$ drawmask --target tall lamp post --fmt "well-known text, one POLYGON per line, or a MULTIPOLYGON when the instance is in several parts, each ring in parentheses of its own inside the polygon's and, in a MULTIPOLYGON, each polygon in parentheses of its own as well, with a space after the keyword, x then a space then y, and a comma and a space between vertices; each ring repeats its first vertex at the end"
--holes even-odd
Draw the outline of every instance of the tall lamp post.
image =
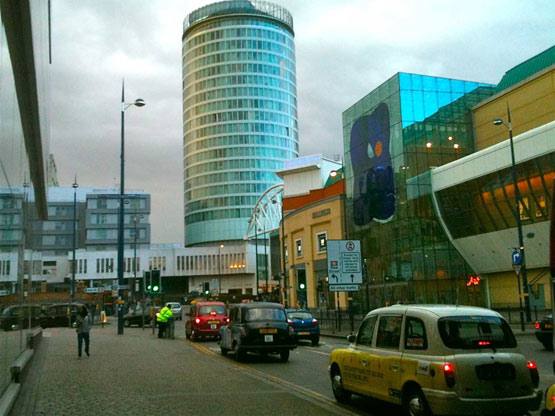
POLYGON ((221 296, 221 248, 224 248, 224 244, 220 244, 218 248, 218 295, 221 296))
POLYGON ((72 270, 71 293, 71 303, 75 302, 75 284, 76 262, 76 226, 77 228, 76 219, 76 213, 77 209, 76 198, 76 193, 78 186, 77 180, 75 176, 74 184, 73 182, 72 186, 74 190, 73 213, 73 251, 72 270))
MULTIPOLYGON (((507 106, 507 124, 500 118, 494 119, 493 124, 497 126, 504 125, 508 128, 511 154, 511 167, 512 177, 515 191, 515 215, 518 233, 518 247, 521 257, 521 266, 522 282, 524 298, 526 318, 527 322, 530 322, 531 318, 530 303, 529 297, 527 277, 522 227, 520 212, 520 207, 521 203, 520 192, 518 187, 515 157, 510 110, 508 103, 507 106)), ((522 301, 520 295, 520 280, 518 280, 519 290, 521 329, 525 330, 522 307, 522 301)))
POLYGON ((124 289, 123 291, 124 279, 124 268, 123 264, 124 254, 124 118, 125 110, 131 106, 143 107, 145 105, 145 101, 141 99, 137 99, 132 103, 126 103, 124 97, 124 84, 122 80, 121 118, 121 142, 120 165, 120 187, 119 210, 118 239, 118 331, 118 335, 122 335, 124 332, 123 317, 124 313, 122 303, 123 305, 124 289))

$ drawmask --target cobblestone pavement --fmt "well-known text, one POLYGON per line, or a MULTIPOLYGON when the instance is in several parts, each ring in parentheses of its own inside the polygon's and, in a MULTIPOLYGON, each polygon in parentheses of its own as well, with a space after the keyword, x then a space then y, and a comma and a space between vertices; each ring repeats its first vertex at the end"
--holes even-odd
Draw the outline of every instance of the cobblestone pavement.
POLYGON ((91 357, 77 358, 77 337, 74 330, 67 328, 52 328, 44 331, 43 340, 11 415, 189 415, 273 415, 277 414, 300 415, 319 415, 342 414, 341 409, 334 409, 305 398, 271 382, 254 377, 245 369, 224 360, 208 356, 192 346, 181 337, 174 340, 156 338, 149 329, 125 328, 125 335, 117 335, 117 327, 114 323, 103 328, 95 326, 91 332, 91 357))

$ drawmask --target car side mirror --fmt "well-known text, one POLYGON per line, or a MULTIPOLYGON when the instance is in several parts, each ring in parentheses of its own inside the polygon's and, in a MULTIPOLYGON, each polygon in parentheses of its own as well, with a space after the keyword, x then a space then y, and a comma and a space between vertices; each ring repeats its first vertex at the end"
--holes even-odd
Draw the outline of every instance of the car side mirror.
POLYGON ((347 341, 351 343, 354 343, 356 340, 356 335, 352 334, 347 336, 347 341))

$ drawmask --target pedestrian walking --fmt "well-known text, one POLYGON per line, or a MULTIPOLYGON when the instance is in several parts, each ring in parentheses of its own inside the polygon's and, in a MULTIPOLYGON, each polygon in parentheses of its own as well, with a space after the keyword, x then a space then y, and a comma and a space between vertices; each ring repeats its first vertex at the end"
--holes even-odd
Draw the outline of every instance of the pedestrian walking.
POLYGON ((86 307, 82 306, 76 318, 76 330, 78 338, 78 357, 81 358, 82 354, 82 350, 83 340, 85 343, 85 352, 88 357, 89 355, 90 337, 91 321, 86 307))
POLYGON ((161 310, 157 316, 157 320, 159 328, 158 337, 159 338, 163 338, 166 327, 169 319, 172 318, 173 314, 171 310, 168 306, 164 306, 161 310))

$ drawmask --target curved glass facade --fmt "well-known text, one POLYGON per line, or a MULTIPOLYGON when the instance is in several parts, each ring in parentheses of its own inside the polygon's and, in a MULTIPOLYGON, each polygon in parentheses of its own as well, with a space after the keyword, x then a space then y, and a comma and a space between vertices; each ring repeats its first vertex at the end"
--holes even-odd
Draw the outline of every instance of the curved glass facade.
POLYGON ((291 15, 283 8, 272 3, 252 1, 227 1, 206 6, 187 15, 184 24, 183 49, 183 82, 185 245, 191 245, 229 240, 242 240, 247 230, 248 219, 258 197, 268 188, 281 181, 274 172, 283 167, 283 161, 298 156, 298 138, 294 34, 291 15))

